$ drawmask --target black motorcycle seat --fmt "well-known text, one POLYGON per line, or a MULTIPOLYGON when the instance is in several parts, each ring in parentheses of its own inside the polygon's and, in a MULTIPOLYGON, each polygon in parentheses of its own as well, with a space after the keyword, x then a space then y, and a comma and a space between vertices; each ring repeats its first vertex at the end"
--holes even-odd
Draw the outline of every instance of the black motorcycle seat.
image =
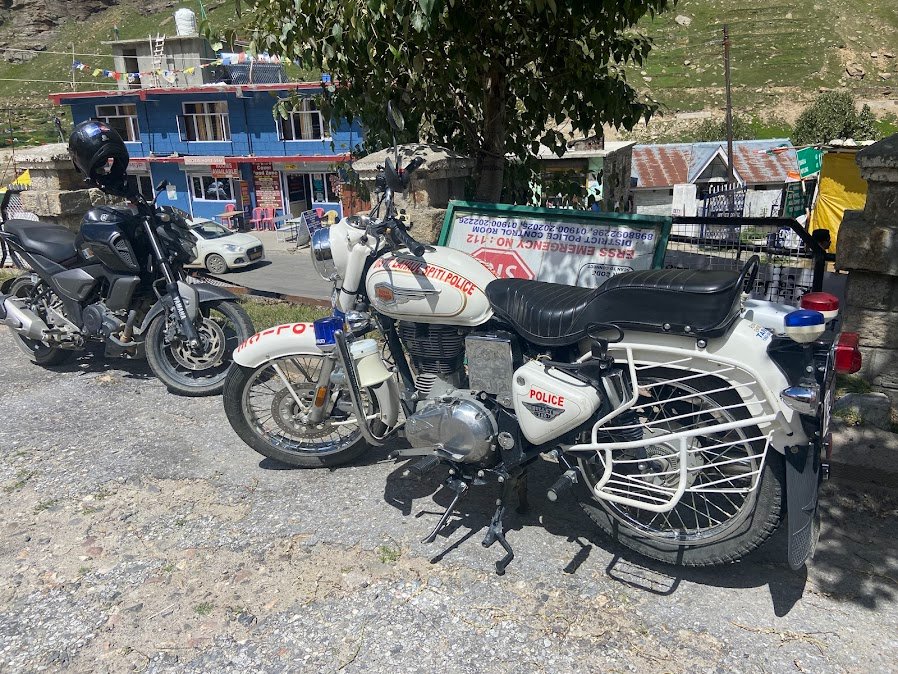
POLYGON ((486 286, 486 294, 496 315, 510 324, 531 343, 544 346, 568 346, 585 337, 590 326, 599 323, 612 323, 623 329, 670 333, 699 337, 715 337, 724 334, 738 317, 744 275, 734 271, 705 271, 668 269, 627 272, 613 276, 597 289, 519 279, 494 280, 486 286))
POLYGON ((75 245, 76 234, 64 226, 45 223, 38 221, 13 219, 4 223, 3 227, 6 232, 14 236, 26 251, 45 257, 60 264, 75 257, 77 252, 75 245))

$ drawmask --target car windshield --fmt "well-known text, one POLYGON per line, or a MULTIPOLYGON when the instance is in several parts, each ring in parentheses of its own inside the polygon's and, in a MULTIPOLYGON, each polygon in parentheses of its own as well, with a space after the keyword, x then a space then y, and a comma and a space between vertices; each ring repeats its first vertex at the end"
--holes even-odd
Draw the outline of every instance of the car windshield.
POLYGON ((224 237, 233 234, 229 230, 222 226, 211 221, 204 221, 193 225, 192 230, 204 239, 215 239, 224 237))

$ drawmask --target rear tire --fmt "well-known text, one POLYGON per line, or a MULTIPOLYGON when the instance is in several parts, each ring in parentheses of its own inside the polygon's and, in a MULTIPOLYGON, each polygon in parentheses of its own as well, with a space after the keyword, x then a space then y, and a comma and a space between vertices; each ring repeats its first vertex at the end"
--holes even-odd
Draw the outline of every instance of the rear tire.
MULTIPOLYGON (((369 448, 359 429, 328 442, 316 442, 315 429, 309 429, 310 437, 304 439, 300 430, 289 430, 290 416, 294 403, 286 396, 287 388, 269 372, 274 363, 268 362, 256 368, 235 365, 226 378, 223 394, 223 401, 228 420, 237 435, 248 445, 263 456, 294 467, 307 468, 332 467, 352 462, 369 448), (275 419, 276 411, 288 417, 275 419), (269 390, 271 401, 267 399, 265 389, 269 390), (263 390, 254 393, 256 386, 260 386, 263 390), (252 401, 262 397, 262 404, 252 401), (268 409, 267 420, 261 418, 268 409), (258 415, 254 410, 259 407, 258 415)), ((280 358, 275 361, 290 378, 297 393, 309 394, 314 388, 314 381, 320 356, 296 356, 280 358), (302 368, 287 369, 291 360, 302 360, 302 368), (306 370, 307 376, 298 376, 298 370, 306 370)))
MULTIPOLYGON (((50 346, 38 340, 32 340, 24 337, 10 328, 11 333, 17 346, 23 351, 32 362, 43 367, 51 367, 63 365, 72 361, 76 354, 74 350, 50 346)), ((11 283, 9 294, 14 297, 25 299, 29 297, 35 285, 30 276, 21 276, 11 283)), ((45 320, 46 316, 40 315, 45 320)))
MULTIPOLYGON (((738 561, 764 543, 778 528, 785 513, 785 465, 783 457, 769 446, 756 489, 745 497, 745 501, 728 503, 717 495, 686 492, 676 507, 668 513, 657 515, 645 510, 596 499, 592 493, 596 472, 602 468, 593 461, 580 460, 580 466, 587 478, 580 480, 580 505, 589 517, 616 542, 650 558, 674 565, 699 567, 717 565, 738 561), (730 518, 722 518, 721 513, 735 510, 730 518)), ((667 399, 693 392, 708 409, 730 407, 725 413, 736 419, 748 419, 736 391, 713 391, 720 388, 720 380, 708 377, 666 387, 674 392, 667 399)), ((652 409, 682 407, 682 402, 672 403, 665 400, 663 387, 656 390, 657 401, 652 409)), ((756 441, 739 441, 734 448, 737 454, 742 447, 747 456, 757 450, 756 441)), ((697 441, 706 437, 710 448, 723 437, 730 439, 729 432, 697 436, 697 441)), ((755 425, 739 429, 742 438, 753 438, 761 434, 755 425)), ((672 371, 658 368, 656 380, 662 380, 671 376, 672 371)), ((683 409, 668 415, 663 412, 665 419, 682 413, 683 409)))
POLYGON ((245 310, 237 301, 224 300, 201 305, 200 310, 205 318, 201 330, 209 330, 208 334, 220 343, 220 354, 214 362, 202 367, 202 362, 192 363, 185 349, 165 342, 167 313, 163 312, 155 318, 148 329, 145 344, 146 358, 153 372, 172 393, 190 397, 209 396, 221 393, 228 371, 234 366, 232 358, 234 349, 254 333, 252 322, 245 310), (213 321, 218 327, 209 324, 213 321), (187 368, 184 363, 192 366, 187 368))

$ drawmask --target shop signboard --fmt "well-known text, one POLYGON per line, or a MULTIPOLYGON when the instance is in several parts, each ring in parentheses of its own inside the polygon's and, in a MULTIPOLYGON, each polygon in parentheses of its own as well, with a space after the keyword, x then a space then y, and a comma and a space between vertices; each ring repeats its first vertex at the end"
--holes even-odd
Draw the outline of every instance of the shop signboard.
POLYGON ((800 177, 803 178, 819 173, 821 169, 823 152, 817 148, 811 147, 797 149, 796 154, 800 177))
POLYGON ((214 165, 210 166, 211 174, 214 178, 240 178, 240 171, 238 165, 221 164, 219 165, 214 165))
POLYGON ((273 164, 269 163, 259 163, 253 165, 253 179, 257 206, 263 208, 270 208, 283 209, 283 200, 280 181, 280 173, 274 169, 273 164))
POLYGON ((184 155, 183 162, 185 166, 206 166, 221 165, 226 163, 226 158, 222 156, 190 155, 184 155))
POLYGON ((514 277, 588 287, 598 287, 612 276, 622 272, 662 267, 672 221, 670 217, 633 215, 452 201, 449 206, 440 237, 440 244, 469 253, 501 278, 514 277))

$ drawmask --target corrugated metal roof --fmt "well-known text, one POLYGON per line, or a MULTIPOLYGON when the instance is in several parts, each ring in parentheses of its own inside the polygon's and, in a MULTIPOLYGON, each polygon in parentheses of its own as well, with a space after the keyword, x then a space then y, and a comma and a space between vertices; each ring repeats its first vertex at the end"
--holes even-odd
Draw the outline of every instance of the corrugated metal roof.
POLYGON ((663 145, 635 145, 632 152, 632 175, 637 178, 637 187, 644 188, 668 187, 687 182, 690 150, 691 146, 686 144, 667 144, 663 145))
MULTIPOLYGON (((726 142, 709 142, 711 143, 638 145, 633 148, 632 174, 637 180, 636 188, 663 188, 694 181, 720 148, 725 162, 726 152, 726 142)), ((786 181, 789 171, 797 172, 797 161, 795 151, 787 139, 771 139, 773 140, 734 141, 734 169, 738 177, 747 184, 781 183, 786 181)))

